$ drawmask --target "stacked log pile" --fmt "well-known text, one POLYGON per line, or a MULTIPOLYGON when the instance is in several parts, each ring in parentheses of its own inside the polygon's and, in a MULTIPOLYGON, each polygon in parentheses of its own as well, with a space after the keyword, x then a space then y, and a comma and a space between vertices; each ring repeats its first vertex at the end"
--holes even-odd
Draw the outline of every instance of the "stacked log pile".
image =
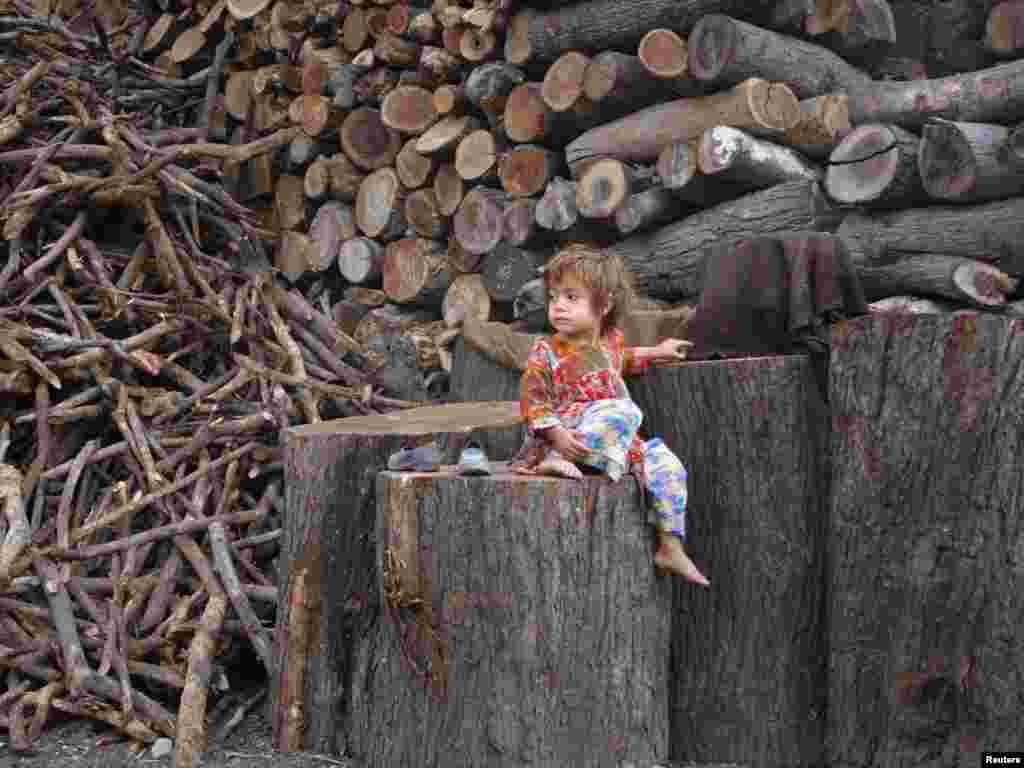
POLYGON ((584 238, 606 245, 627 260, 645 297, 660 306, 695 302, 709 243, 818 229, 844 238, 875 309, 1020 311, 1019 277, 1024 273, 1024 66, 1019 3, 941 3, 946 23, 915 28, 928 1, 585 0, 534 7, 502 0, 162 0, 145 5, 126 0, 0 0, 0 219, 0 374, 5 544, 0 555, 0 660, 10 673, 0 712, 16 746, 26 746, 53 710, 100 718, 140 741, 175 734, 183 766, 201 753, 208 683, 216 674, 215 659, 242 644, 266 659, 265 626, 274 615, 273 539, 279 508, 279 431, 288 425, 395 408, 445 395, 450 344, 466 314, 535 331, 536 271, 560 243, 584 238))

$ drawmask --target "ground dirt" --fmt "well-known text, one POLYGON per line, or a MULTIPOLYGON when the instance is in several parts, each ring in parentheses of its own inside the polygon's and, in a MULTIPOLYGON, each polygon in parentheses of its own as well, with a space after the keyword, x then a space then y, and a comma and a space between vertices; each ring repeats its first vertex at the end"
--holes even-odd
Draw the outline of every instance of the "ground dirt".
MULTIPOLYGON (((120 738, 109 727, 86 720, 69 720, 49 725, 35 743, 33 752, 23 755, 12 752, 6 733, 0 731, 0 768, 150 768, 172 767, 174 753, 155 759, 149 749, 136 753, 131 750, 129 741, 120 738)), ((307 753, 283 754, 275 752, 271 746, 271 729, 263 707, 250 713, 223 741, 212 740, 203 760, 202 768, 358 768, 354 762, 337 757, 307 753)))

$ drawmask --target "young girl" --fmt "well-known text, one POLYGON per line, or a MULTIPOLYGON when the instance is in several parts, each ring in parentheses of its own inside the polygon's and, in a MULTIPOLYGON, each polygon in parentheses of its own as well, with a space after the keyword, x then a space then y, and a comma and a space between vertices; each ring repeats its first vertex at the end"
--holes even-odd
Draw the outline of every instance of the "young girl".
POLYGON ((655 555, 655 566, 681 575, 696 584, 710 584, 684 551, 687 470, 660 439, 641 441, 637 434, 643 416, 629 394, 621 376, 646 372, 652 364, 685 359, 688 342, 668 338, 654 347, 625 347, 621 327, 633 295, 631 281, 620 259, 581 244, 564 247, 544 268, 549 320, 556 333, 551 338, 541 338, 533 345, 521 383, 520 406, 527 424, 527 439, 512 465, 516 472, 582 478, 578 463, 602 471, 616 482, 629 470, 637 474, 643 489, 653 497, 658 529, 658 545, 655 555))

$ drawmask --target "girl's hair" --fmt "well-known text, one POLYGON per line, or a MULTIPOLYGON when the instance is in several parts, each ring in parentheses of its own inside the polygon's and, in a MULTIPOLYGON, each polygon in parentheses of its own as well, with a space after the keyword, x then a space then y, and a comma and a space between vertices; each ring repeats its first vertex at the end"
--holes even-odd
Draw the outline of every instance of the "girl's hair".
POLYGON ((595 303, 595 310, 600 312, 604 307, 611 306, 611 311, 602 317, 601 329, 602 333, 614 327, 622 327, 635 299, 635 293, 632 278, 619 257, 589 244, 581 243, 572 243, 563 246, 543 268, 546 296, 551 288, 567 276, 575 277, 585 287, 592 292, 595 303))

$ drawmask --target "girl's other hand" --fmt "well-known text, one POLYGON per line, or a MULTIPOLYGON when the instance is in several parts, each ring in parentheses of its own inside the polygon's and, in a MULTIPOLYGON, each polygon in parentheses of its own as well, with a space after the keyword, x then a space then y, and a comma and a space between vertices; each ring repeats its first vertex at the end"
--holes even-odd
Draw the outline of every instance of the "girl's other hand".
POLYGON ((655 348, 658 361, 673 362, 686 360, 689 348, 694 346, 693 342, 672 338, 668 338, 661 341, 655 348))
POLYGON ((554 448, 560 453, 562 457, 570 461, 582 461, 585 456, 589 453, 589 449, 565 427, 562 426, 552 427, 549 437, 549 441, 554 448))

